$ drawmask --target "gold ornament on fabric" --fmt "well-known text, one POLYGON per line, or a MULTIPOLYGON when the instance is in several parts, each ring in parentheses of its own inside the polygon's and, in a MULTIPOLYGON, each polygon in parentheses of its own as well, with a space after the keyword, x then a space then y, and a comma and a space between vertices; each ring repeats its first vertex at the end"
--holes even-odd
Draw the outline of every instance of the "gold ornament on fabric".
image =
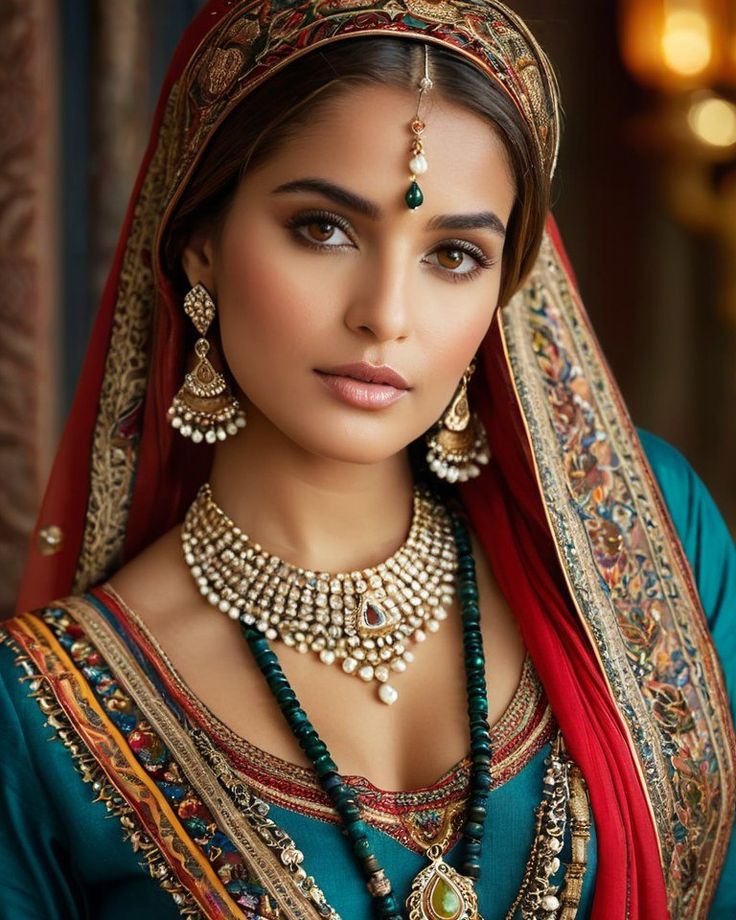
POLYGON ((409 915, 409 920, 481 920, 478 913, 477 896, 471 879, 462 875, 443 860, 441 846, 433 845, 427 852, 427 857, 431 860, 430 865, 421 870, 414 879, 406 905, 409 915))
POLYGON ((186 374, 184 383, 176 395, 167 414, 170 424, 184 436, 196 443, 206 442, 213 443, 235 434, 246 425, 246 420, 237 400, 232 394, 224 376, 216 371, 209 359, 210 345, 205 336, 215 316, 215 304, 205 286, 199 283, 190 290, 184 301, 184 310, 191 320, 200 337, 195 344, 196 365, 192 371, 186 374))
POLYGON ((464 375, 449 406, 437 424, 426 436, 428 451, 426 459, 431 470, 440 478, 449 482, 466 481, 479 475, 481 466, 489 462, 490 454, 486 435, 479 418, 470 409, 467 390, 469 381, 475 369, 475 363, 471 363, 464 375))

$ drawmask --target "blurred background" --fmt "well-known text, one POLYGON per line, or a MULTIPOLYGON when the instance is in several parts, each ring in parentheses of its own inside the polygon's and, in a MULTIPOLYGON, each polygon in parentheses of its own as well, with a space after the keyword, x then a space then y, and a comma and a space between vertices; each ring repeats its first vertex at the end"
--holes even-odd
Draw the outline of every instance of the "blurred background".
MULTIPOLYGON (((553 203, 587 307, 635 422, 672 442, 689 458, 714 495, 733 531, 736 527, 736 6, 733 0, 510 0, 509 5, 526 17, 557 68, 565 107, 565 126, 553 203)), ((196 0, 0 0, 0 503, 0 616, 11 609, 26 547, 57 440, 74 391, 96 307, 147 135, 159 85, 178 37, 198 7, 196 0)))

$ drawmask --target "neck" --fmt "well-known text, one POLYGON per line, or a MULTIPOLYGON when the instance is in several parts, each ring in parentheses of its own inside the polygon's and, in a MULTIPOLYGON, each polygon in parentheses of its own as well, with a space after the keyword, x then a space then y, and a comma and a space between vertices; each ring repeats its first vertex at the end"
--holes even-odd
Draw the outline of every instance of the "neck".
POLYGON ((238 435, 218 445, 210 479, 215 500, 240 528, 267 551, 303 568, 333 572, 357 570, 377 564, 390 556, 404 541, 409 531, 412 513, 413 480, 407 451, 375 464, 356 464, 329 459, 309 453, 288 439, 257 412, 249 411, 248 427, 238 435))

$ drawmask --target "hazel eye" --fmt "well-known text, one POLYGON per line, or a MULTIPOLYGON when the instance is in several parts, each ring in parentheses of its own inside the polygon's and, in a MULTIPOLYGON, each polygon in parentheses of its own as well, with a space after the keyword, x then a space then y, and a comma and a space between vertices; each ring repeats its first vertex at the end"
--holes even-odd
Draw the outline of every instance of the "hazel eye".
POLYGON ((427 261, 445 272, 455 275, 472 275, 481 267, 485 267, 481 254, 476 255, 474 251, 470 252, 457 246, 445 246, 429 254, 427 261))
POLYGON ((436 253, 438 262, 442 267, 450 270, 454 270, 460 267, 463 263, 466 253, 458 249, 443 249, 436 253))
POLYGON ((324 243, 332 239, 338 229, 335 225, 325 221, 311 222, 305 227, 312 239, 318 242, 324 243))
POLYGON ((351 247, 355 246, 348 222, 336 215, 312 211, 300 214, 288 221, 287 226, 299 241, 314 248, 326 250, 332 248, 351 247))

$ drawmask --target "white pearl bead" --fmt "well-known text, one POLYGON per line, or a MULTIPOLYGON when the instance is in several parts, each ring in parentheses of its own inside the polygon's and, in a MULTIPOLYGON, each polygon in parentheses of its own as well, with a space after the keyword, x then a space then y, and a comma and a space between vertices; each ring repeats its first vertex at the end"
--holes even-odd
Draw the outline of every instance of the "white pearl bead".
POLYGON ((203 435, 201 431, 197 429, 192 430, 191 440, 195 443, 200 443, 203 439, 203 435))
POLYGON ((206 433, 205 438, 208 443, 213 444, 217 439, 217 435, 215 429, 209 429, 206 433))
POLYGON ((412 173, 418 176, 426 173, 428 169, 428 163, 426 158, 423 154, 419 154, 411 159, 409 166, 411 173, 412 173))
POLYGON ((171 421, 171 424, 173 428, 178 429, 180 428, 182 424, 182 419, 178 416, 174 416, 171 421))
POLYGON ((380 665, 375 668, 375 677, 378 681, 383 682, 387 681, 389 678, 389 669, 384 665, 380 665))
POLYGON ((351 657, 347 657, 343 662, 342 667, 344 672, 348 674, 352 674, 356 669, 358 665, 357 660, 351 657))
POLYGON ((333 651, 328 649, 323 649, 319 655, 321 661, 326 664, 331 665, 335 660, 335 655, 333 651))
POLYGON ((381 701, 388 705, 395 703, 398 698, 398 693, 390 684, 384 683, 379 687, 378 694, 381 701))
POLYGON ((560 905, 558 898, 553 895, 547 895, 542 899, 541 904, 542 908, 546 911, 555 911, 559 909, 560 905))
POLYGON ((372 680, 374 676, 374 668, 370 665, 365 665, 358 670, 358 675, 362 681, 368 682, 372 680))
POLYGON ((401 659, 395 659, 391 664, 391 668, 398 673, 406 671, 406 663, 401 659))

